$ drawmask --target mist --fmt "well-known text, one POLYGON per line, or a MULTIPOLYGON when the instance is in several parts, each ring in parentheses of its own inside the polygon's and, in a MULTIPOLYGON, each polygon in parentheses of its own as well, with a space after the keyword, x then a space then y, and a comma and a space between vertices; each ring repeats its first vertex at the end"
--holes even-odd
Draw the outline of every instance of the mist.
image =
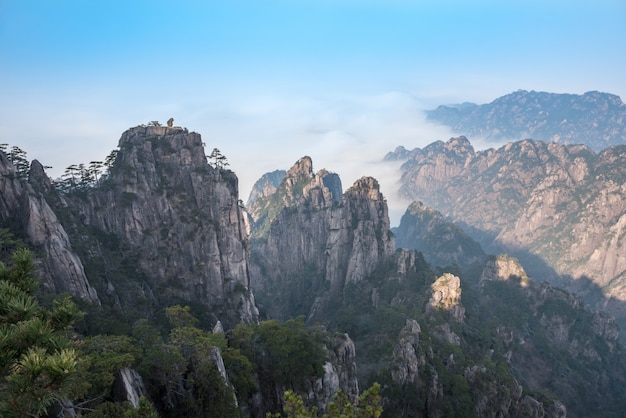
POLYGON ((229 161, 230 167, 239 177, 241 199, 246 201, 253 183, 265 173, 278 169, 288 169, 300 158, 306 155, 312 158, 315 172, 323 168, 340 175, 344 191, 362 176, 370 176, 377 179, 388 202, 392 225, 396 225, 409 203, 400 199, 397 193, 401 162, 383 162, 385 154, 400 145, 410 148, 422 147, 436 140, 446 140, 453 135, 448 128, 425 121, 424 105, 416 98, 404 93, 390 92, 384 94, 365 96, 345 96, 314 98, 261 97, 245 99, 224 104, 219 109, 209 110, 202 118, 200 131, 208 149, 219 148, 229 161))
MULTIPOLYGON (((91 103, 88 98, 70 101, 58 97, 40 98, 39 106, 27 108, 19 102, 4 115, 17 123, 6 129, 3 142, 19 146, 27 151, 30 159, 38 159, 45 165, 52 166, 47 175, 57 179, 69 165, 103 160, 117 145, 120 135, 130 127, 156 120, 162 123, 174 116, 174 124, 202 134, 208 155, 214 147, 220 149, 239 179, 240 198, 245 202, 253 185, 264 173, 280 169, 289 169, 300 157, 311 156, 316 171, 324 168, 340 175, 344 191, 362 176, 370 176, 377 179, 388 202, 392 225, 397 225, 409 202, 398 197, 401 162, 384 162, 383 157, 400 145, 409 149, 425 146, 437 140, 446 140, 455 135, 446 127, 427 121, 424 110, 432 108, 433 103, 403 92, 392 91, 378 94, 348 95, 321 94, 317 96, 261 95, 234 95, 201 99, 190 96, 180 97, 178 101, 160 100, 138 101, 121 106, 117 97, 91 103), (40 120, 38 124, 19 124, 25 113, 40 120)), ((480 149, 480 142, 470 138, 476 149, 480 149)))

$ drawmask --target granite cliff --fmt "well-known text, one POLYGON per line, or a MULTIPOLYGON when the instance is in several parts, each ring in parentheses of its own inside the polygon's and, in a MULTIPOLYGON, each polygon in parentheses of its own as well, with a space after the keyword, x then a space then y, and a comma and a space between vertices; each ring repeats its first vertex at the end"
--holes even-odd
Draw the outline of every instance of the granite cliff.
POLYGON ((110 305, 126 306, 132 309, 147 305, 156 307, 176 303, 196 303, 207 308, 215 321, 219 320, 231 327, 240 321, 255 321, 258 315, 249 283, 247 236, 243 212, 238 202, 238 180, 233 172, 208 164, 200 134, 176 127, 138 126, 123 133, 119 141, 119 149, 107 174, 87 188, 75 188, 61 194, 49 190, 48 199, 57 203, 56 209, 64 214, 64 219, 82 250, 82 256, 91 267, 91 280, 110 305))
MULTIPOLYGON (((21 180, 17 174, 14 166, 4 153, 0 153, 0 224, 4 227, 9 226, 10 232, 18 236, 23 236, 26 242, 33 246, 41 256, 40 269, 47 289, 54 293, 68 292, 87 301, 99 304, 98 293, 88 280, 82 262, 72 247, 69 237, 53 211, 41 193, 36 192, 30 184, 21 180)), ((46 177, 43 168, 39 162, 35 160, 31 165, 30 172, 31 182, 36 182, 42 176, 46 177)))
POLYGON ((341 183, 337 175, 324 170, 314 174, 310 157, 303 157, 288 171, 276 191, 262 200, 250 202, 258 216, 253 226, 252 257, 253 287, 261 293, 268 294, 293 288, 293 303, 302 307, 292 314, 309 314, 316 294, 319 302, 329 295, 341 295, 346 286, 363 280, 383 261, 391 257, 394 250, 393 239, 389 229, 388 209, 376 180, 369 177, 360 178, 341 196, 341 183))
POLYGON ((486 256, 481 246, 454 223, 447 221, 441 213, 428 207, 421 202, 417 201, 411 203, 402 217, 399 226, 392 229, 395 236, 395 240, 397 248, 405 248, 419 250, 428 263, 438 266, 451 266, 455 265, 466 269, 472 265, 484 262, 486 256))
MULTIPOLYGON (((381 382, 385 416, 566 416, 606 416, 624 409, 624 354, 615 320, 586 308, 580 298, 544 283, 535 283, 518 262, 507 256, 489 256, 445 216, 416 201, 405 214, 399 240, 422 246, 425 255, 413 249, 394 249, 386 201, 375 178, 363 177, 344 192, 338 176, 326 170, 314 171, 310 157, 302 157, 289 171, 275 173, 258 183, 259 189, 250 203, 250 225, 238 196, 236 176, 222 165, 207 163, 200 136, 177 127, 139 126, 124 132, 106 173, 58 190, 35 161, 31 166, 28 184, 0 154, 0 214, 2 223, 41 251, 42 272, 47 272, 49 291, 69 291, 97 304, 100 318, 90 308, 87 317, 101 322, 95 325, 82 324, 81 332, 107 331, 83 342, 91 358, 123 356, 116 373, 136 363, 148 396, 162 414, 195 410, 198 417, 218 406, 254 417, 281 410, 283 390, 291 388, 324 411, 334 391, 341 388, 353 402, 362 388, 381 382), (83 276, 67 274, 83 267, 83 276), (110 322, 110 316, 119 315, 119 323, 110 322), (252 289, 260 302, 258 314, 252 289), (289 321, 261 320, 270 317, 289 321)), ((529 156, 515 181, 508 183, 519 196, 532 181, 521 175, 550 169, 563 184, 582 184, 593 174, 595 181, 619 182, 622 158, 612 148, 599 157, 585 147, 557 148, 528 141, 511 145, 542 156, 544 146, 554 155, 538 164, 529 156), (568 165, 565 176, 555 162, 572 153, 584 163, 568 165)), ((516 165, 492 150, 476 154, 467 140, 461 138, 413 152, 416 161, 409 167, 430 175, 420 186, 442 199, 451 199, 443 185, 452 178, 487 169, 515 171, 516 165), (472 157, 484 162, 473 168, 472 157)), ((599 200, 598 209, 616 203, 610 193, 599 200)), ((502 206, 512 195, 488 197, 502 206)), ((488 243, 502 246, 498 231, 488 243)), ((128 387, 119 399, 130 399, 128 387)), ((495 182, 490 190, 502 190, 495 182)))

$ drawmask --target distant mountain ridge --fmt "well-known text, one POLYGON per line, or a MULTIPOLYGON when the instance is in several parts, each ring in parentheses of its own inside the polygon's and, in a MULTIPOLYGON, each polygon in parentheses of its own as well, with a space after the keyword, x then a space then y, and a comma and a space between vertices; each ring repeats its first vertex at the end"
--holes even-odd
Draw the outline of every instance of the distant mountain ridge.
POLYGON ((487 104, 464 103, 459 105, 442 105, 433 110, 427 111, 427 118, 432 121, 441 123, 450 127, 456 133, 474 138, 479 137, 492 141, 531 139, 566 144, 584 144, 597 151, 601 150, 613 145, 626 144, 626 106, 617 95, 595 91, 587 92, 582 95, 565 94, 519 90, 498 98, 487 104))

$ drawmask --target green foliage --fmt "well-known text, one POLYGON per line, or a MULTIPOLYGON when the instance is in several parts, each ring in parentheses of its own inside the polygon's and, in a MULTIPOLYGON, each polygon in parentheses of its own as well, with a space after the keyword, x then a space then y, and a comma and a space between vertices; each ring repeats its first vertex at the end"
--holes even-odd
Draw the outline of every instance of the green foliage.
POLYGON ((0 259, 5 259, 3 258, 13 253, 16 249, 24 246, 23 242, 19 239, 15 237, 11 229, 7 228, 0 228, 0 259))
POLYGON ((92 411, 85 415, 89 418, 108 418, 112 417, 129 418, 158 418, 159 416, 154 407, 147 398, 141 397, 137 408, 134 408, 129 402, 119 403, 108 401, 104 402, 99 405, 92 411))
POLYGON ((296 388, 302 388, 307 380, 314 377, 321 377, 323 373, 323 368, 326 358, 323 348, 323 332, 313 329, 307 329, 303 318, 299 317, 282 323, 275 320, 265 321, 258 324, 239 324, 232 333, 231 342, 232 347, 237 348, 259 368, 269 375, 276 384, 296 388))
POLYGON ((76 370, 78 361, 77 354, 67 334, 67 329, 78 315, 77 309, 68 297, 55 301, 51 310, 41 307, 33 295, 38 284, 33 276, 32 254, 27 249, 19 249, 14 253, 11 266, 0 265, 0 415, 4 417, 18 417, 43 415, 54 402, 70 393, 70 382, 76 370))
POLYGON ((99 335, 86 338, 80 344, 81 359, 78 369, 78 378, 75 382, 75 392, 81 399, 102 398, 109 394, 117 372, 124 368, 132 366, 139 353, 132 339, 128 336, 99 335))
POLYGON ((170 324, 173 328, 192 327, 196 327, 199 323, 198 319, 193 316, 190 312, 190 306, 185 306, 175 305, 166 308, 166 316, 170 324))
POLYGON ((222 154, 220 150, 216 148, 214 148, 212 152, 209 156, 207 156, 211 165, 215 168, 219 170, 222 170, 226 168, 229 164, 226 157, 222 154))
MULTIPOLYGON (((239 358, 234 350, 229 350, 224 335, 212 333, 197 327, 199 321, 191 314, 188 306, 175 305, 166 308, 166 316, 172 327, 167 338, 163 338, 156 329, 144 320, 137 321, 133 329, 133 335, 141 352, 138 368, 152 398, 157 400, 159 409, 168 416, 183 417, 239 417, 240 413, 235 402, 235 393, 232 387, 227 385, 218 370, 214 358, 214 349, 224 350, 224 362, 234 371, 238 365, 245 373, 251 370, 249 360, 246 367, 245 359, 239 358)), ((251 375, 237 377, 237 383, 243 383, 245 378, 251 379, 251 375)))
POLYGON ((15 168, 18 178, 26 179, 28 177, 30 166, 26 151, 23 150, 16 146, 12 146, 10 151, 7 156, 8 158, 13 164, 15 168))
MULTIPOLYGON (((333 401, 329 403, 327 413, 322 414, 322 418, 379 418, 383 411, 381 404, 382 400, 380 395, 381 387, 378 383, 374 383, 373 385, 360 395, 358 402, 355 406, 350 402, 346 394, 340 390, 335 394, 333 401)), ((277 413, 265 415, 268 418, 279 418, 283 417, 292 418, 316 418, 319 416, 317 407, 308 407, 300 395, 288 389, 284 394, 284 404, 283 408, 284 414, 277 413)))
POLYGON ((187 386, 190 390, 190 396, 186 397, 185 401, 179 411, 184 413, 180 416, 201 418, 208 417, 221 417, 228 418, 241 416, 240 412, 236 406, 235 401, 235 395, 233 389, 225 384, 222 377, 219 372, 215 363, 211 361, 199 361, 194 363, 186 379, 187 386))
POLYGON ((255 384, 254 375, 255 371, 254 366, 250 359, 243 355, 239 349, 229 347, 222 351, 222 355, 228 376, 236 391, 238 399, 242 402, 246 400, 251 395, 255 388, 255 384))

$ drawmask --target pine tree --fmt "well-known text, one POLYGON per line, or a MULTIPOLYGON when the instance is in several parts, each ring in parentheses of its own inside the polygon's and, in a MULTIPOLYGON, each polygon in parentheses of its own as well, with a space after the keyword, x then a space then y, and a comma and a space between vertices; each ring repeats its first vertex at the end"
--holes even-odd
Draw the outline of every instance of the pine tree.
POLYGON ((212 152, 208 157, 213 167, 221 170, 228 166, 229 164, 226 157, 222 154, 220 150, 216 148, 214 148, 212 152))
POLYGON ((30 164, 28 160, 26 151, 23 150, 16 146, 13 146, 8 156, 9 160, 12 162, 15 167, 18 177, 23 178, 27 178, 29 172, 30 164))
POLYGON ((0 262, 0 417, 14 417, 37 416, 44 414, 53 403, 67 395, 68 378, 74 373, 77 363, 77 355, 66 333, 68 328, 79 314, 77 307, 68 297, 56 300, 50 309, 42 308, 33 296, 38 284, 33 275, 32 253, 26 249, 17 249, 13 256, 10 268, 0 262))

